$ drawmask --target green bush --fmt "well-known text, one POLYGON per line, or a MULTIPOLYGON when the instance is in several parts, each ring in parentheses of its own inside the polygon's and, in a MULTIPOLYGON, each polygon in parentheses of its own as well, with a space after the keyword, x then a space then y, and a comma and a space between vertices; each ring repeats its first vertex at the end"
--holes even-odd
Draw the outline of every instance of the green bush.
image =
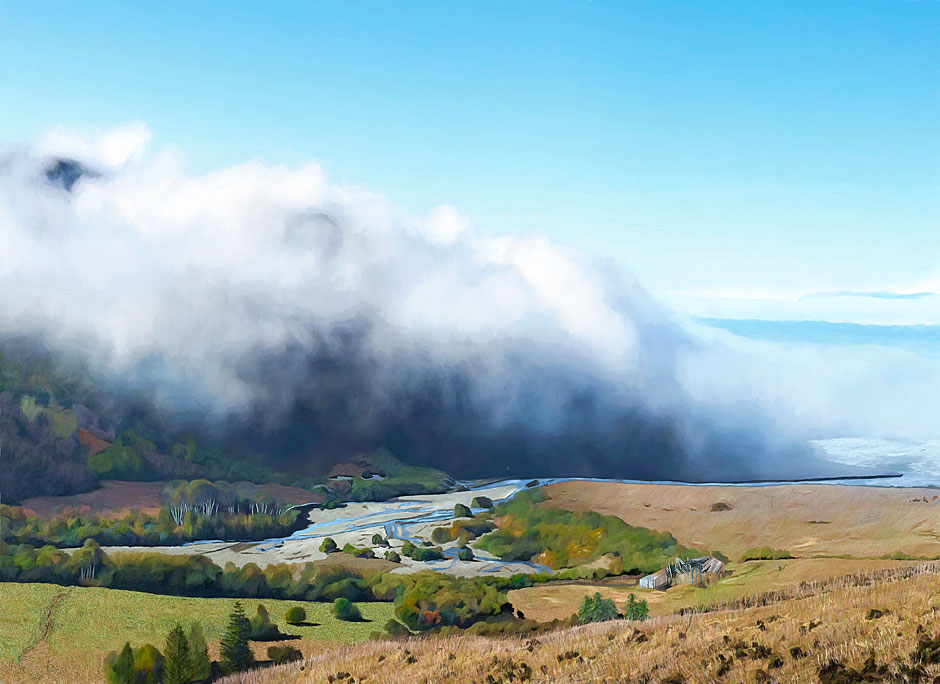
POLYGON ((492 583, 481 579, 461 578, 425 570, 403 578, 404 588, 398 591, 395 601, 395 616, 412 631, 424 631, 438 626, 453 625, 464 628, 482 620, 497 616, 510 608, 505 596, 492 583))
POLYGON ((469 517, 473 517, 473 513, 465 504, 457 503, 454 508, 454 517, 457 518, 469 517))
POLYGON ((618 611, 613 600, 603 598, 598 591, 592 596, 584 596, 578 611, 578 617, 581 624, 585 624, 593 622, 600 622, 620 619, 622 616, 618 611))
POLYGON ((384 557, 387 560, 394 563, 400 563, 401 559, 399 554, 393 550, 389 550, 385 552, 384 557))
POLYGON ((105 679, 108 684, 158 684, 162 679, 162 657, 158 650, 148 643, 139 648, 132 648, 127 641, 120 652, 111 652, 105 657, 104 670, 105 679))
POLYGON ((452 540, 450 532, 447 528, 440 527, 433 529, 431 536, 432 543, 443 544, 451 541, 452 540))
POLYGON ((362 616, 357 606, 346 598, 337 598, 334 602, 331 608, 331 613, 336 619, 344 621, 362 621, 362 616))
POLYGON ((375 558, 375 554, 371 548, 364 548, 356 547, 348 543, 342 548, 342 552, 362 558, 375 558))
POLYGON ((335 541, 332 538, 328 537, 324 539, 319 548, 320 552, 328 554, 332 554, 338 550, 338 547, 335 541))
POLYGON ((268 647, 267 652, 268 658, 276 664, 280 664, 287 663, 303 659, 303 655, 301 651, 292 646, 286 645, 268 647))
POLYGON ((296 625, 300 625, 306 622, 307 616, 304 608, 299 606, 293 606, 286 611, 284 619, 289 624, 296 625))
POLYGON ((779 549, 774 549, 765 545, 764 547, 750 548, 745 551, 742 557, 742 561, 763 560, 776 560, 793 558, 787 550, 779 549))
POLYGON ((442 560, 444 557, 442 547, 433 547, 429 548, 421 547, 416 547, 411 555, 412 559, 419 562, 424 562, 442 560))
POLYGON ((472 499, 471 506, 473 508, 481 508, 488 509, 493 507, 493 501, 491 498, 484 496, 477 496, 472 499))
POLYGON ((381 535, 376 533, 371 537, 371 543, 375 546, 389 547, 388 541, 381 535))
POLYGON ((403 637, 410 636, 410 631, 403 625, 395 619, 389 619, 384 626, 384 630, 390 637, 403 637))
POLYGON ((271 619, 267 610, 261 603, 257 607, 255 616, 250 621, 250 639, 256 641, 272 641, 280 639, 285 636, 271 619))
POLYGON ((402 554, 420 562, 440 560, 444 558, 442 547, 421 547, 414 545, 411 541, 406 541, 402 548, 402 554))
POLYGON ((474 556, 472 550, 467 547, 460 549, 457 554, 457 558, 462 561, 470 561, 474 560, 474 556))

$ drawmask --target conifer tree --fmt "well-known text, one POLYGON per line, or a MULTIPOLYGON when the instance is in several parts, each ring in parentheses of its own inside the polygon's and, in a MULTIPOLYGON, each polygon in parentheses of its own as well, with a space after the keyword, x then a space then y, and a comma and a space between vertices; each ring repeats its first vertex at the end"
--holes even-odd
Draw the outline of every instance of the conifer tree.
POLYGON ((190 667, 189 650, 188 642, 184 631, 180 624, 176 623, 167 635, 163 655, 164 664, 163 675, 163 684, 185 684, 190 681, 188 675, 190 667))
POLYGON ((248 643, 251 627, 250 622, 247 618, 240 602, 236 601, 230 614, 226 630, 221 642, 221 668, 227 674, 245 670, 249 668, 254 662, 253 654, 248 643))
POLYGON ((108 684, 134 684, 136 677, 133 667, 134 658, 132 649, 128 641, 119 654, 110 654, 106 660, 105 665, 105 677, 108 684))
POLYGON ((188 637, 189 657, 189 665, 186 682, 200 683, 208 680, 211 674, 211 664, 204 632, 200 623, 194 621, 191 625, 188 637))

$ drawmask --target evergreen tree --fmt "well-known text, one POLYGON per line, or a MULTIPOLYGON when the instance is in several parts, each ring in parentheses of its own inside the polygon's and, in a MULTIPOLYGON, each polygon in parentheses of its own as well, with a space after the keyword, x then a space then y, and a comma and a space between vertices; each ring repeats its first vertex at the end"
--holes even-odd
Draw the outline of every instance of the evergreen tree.
POLYGON ((197 622, 192 622, 188 636, 189 658, 189 665, 186 681, 198 683, 208 680, 211 674, 211 667, 206 640, 201 624, 197 622))
POLYGON ((612 600, 603 598, 598 591, 592 596, 584 596, 578 612, 579 621, 583 624, 591 622, 599 622, 618 619, 622 616, 617 611, 616 606, 612 600))
POLYGON ((163 654, 164 663, 163 676, 163 684, 185 684, 189 681, 188 676, 190 667, 189 656, 189 648, 185 632, 180 624, 176 623, 171 629, 166 638, 163 654))
POLYGON ((106 658, 105 665, 105 677, 108 684, 134 684, 136 681, 136 674, 133 668, 134 657, 132 649, 128 641, 125 644, 119 655, 113 652, 106 658))
POLYGON ((648 619, 649 615, 648 603, 644 600, 637 601, 635 595, 631 593, 628 598, 627 604, 625 608, 624 617, 629 620, 635 620, 642 621, 648 619))
POLYGON ((221 641, 221 668, 227 674, 247 670, 254 662, 253 654, 248 643, 251 627, 249 619, 247 618, 240 602, 236 601, 230 614, 225 633, 221 641))

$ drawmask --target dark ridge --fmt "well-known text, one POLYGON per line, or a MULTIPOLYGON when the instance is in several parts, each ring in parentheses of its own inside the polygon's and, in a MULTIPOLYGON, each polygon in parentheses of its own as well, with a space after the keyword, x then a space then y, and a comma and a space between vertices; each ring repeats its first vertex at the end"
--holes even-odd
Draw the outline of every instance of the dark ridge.
POLYGON ((69 193, 75 184, 83 177, 95 178, 100 175, 75 160, 59 158, 52 161, 46 169, 45 174, 46 178, 50 183, 57 184, 69 193))

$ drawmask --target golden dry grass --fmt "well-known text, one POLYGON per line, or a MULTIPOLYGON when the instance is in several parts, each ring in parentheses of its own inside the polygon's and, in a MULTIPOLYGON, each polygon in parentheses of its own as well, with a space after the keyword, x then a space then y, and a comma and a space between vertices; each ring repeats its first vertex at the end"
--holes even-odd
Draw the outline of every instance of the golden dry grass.
POLYGON ((710 552, 716 549, 737 561, 747 548, 766 546, 788 550, 797 557, 850 555, 859 558, 874 558, 901 552, 917 558, 933 558, 940 555, 940 490, 810 484, 757 487, 630 484, 571 481, 546 486, 545 491, 550 498, 543 505, 572 510, 591 510, 619 517, 628 523, 670 533, 682 544, 710 552), (712 512, 712 505, 721 502, 727 503, 732 510, 712 512))
MULTIPOLYGON (((753 608, 657 618, 646 623, 603 623, 538 635, 535 639, 458 636, 445 638, 415 638, 400 642, 373 641, 354 646, 330 648, 300 663, 235 676, 222 680, 227 684, 300 684, 335 680, 376 684, 458 682, 462 684, 511 681, 591 683, 610 682, 817 682, 819 668, 834 660, 849 668, 861 670, 872 652, 877 665, 888 665, 882 676, 889 677, 907 664, 921 637, 940 634, 937 618, 940 613, 940 565, 933 564, 908 577, 860 578, 794 590, 795 598, 753 608)), ((929 664, 922 670, 927 682, 940 673, 940 664, 929 664)))
POLYGON ((631 593, 648 602, 652 617, 668 615, 678 611, 797 586, 804 582, 816 582, 843 575, 918 565, 917 561, 825 559, 794 559, 778 561, 755 561, 731 565, 732 574, 704 588, 687 585, 678 585, 663 591, 643 589, 633 579, 632 584, 623 583, 621 578, 573 583, 549 583, 508 592, 508 597, 515 608, 522 610, 526 617, 539 621, 568 618, 576 611, 583 597, 596 591, 613 600, 621 608, 631 593))

